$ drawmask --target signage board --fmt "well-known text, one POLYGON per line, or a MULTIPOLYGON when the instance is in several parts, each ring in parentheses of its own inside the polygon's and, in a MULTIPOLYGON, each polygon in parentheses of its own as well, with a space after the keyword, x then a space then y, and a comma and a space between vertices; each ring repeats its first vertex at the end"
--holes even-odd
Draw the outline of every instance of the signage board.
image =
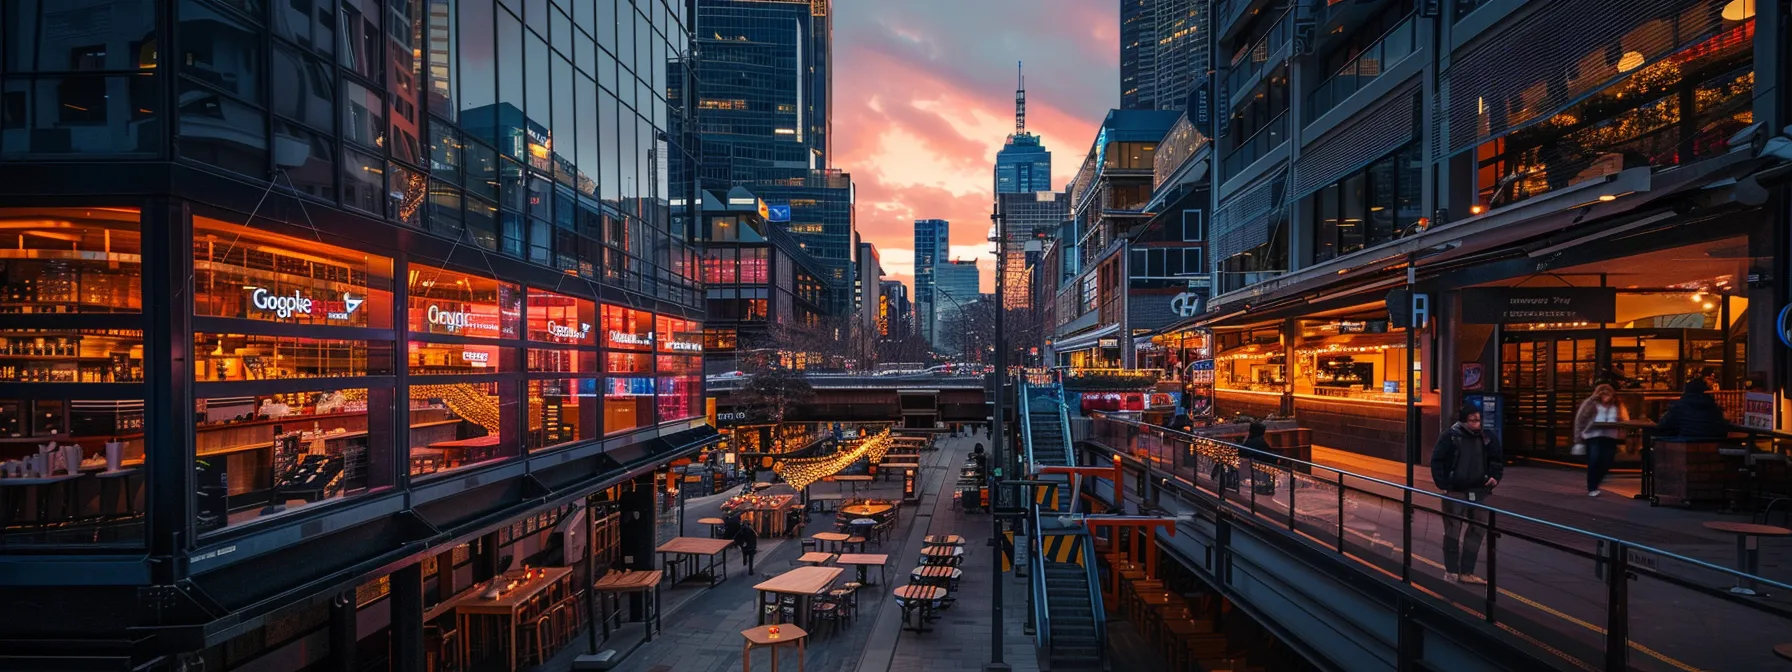
POLYGON ((289 294, 279 294, 263 287, 249 287, 250 303, 257 310, 273 313, 277 318, 286 319, 301 316, 324 315, 325 319, 341 321, 346 320, 363 305, 366 299, 357 299, 344 292, 340 301, 318 300, 305 295, 295 289, 289 294))
POLYGON ((787 204, 777 205, 772 205, 768 204, 766 207, 766 221, 776 223, 782 223, 791 221, 791 206, 787 204))
POLYGON ((1102 338, 1098 340, 1097 346, 1101 348, 1119 348, 1119 340, 1116 338, 1102 338))
POLYGON ((1184 292, 1178 294, 1171 299, 1170 304, 1171 311, 1178 317, 1193 317, 1203 312, 1203 297, 1199 294, 1192 292, 1184 292))
POLYGON ((1744 399, 1744 425, 1752 429, 1770 430, 1774 429, 1774 395, 1770 393, 1754 392, 1746 392, 1744 399))
POLYGON ((1471 324, 1491 324, 1584 322, 1596 324, 1614 322, 1616 315, 1616 289, 1607 287, 1486 287, 1464 289, 1462 295, 1462 321, 1471 324))

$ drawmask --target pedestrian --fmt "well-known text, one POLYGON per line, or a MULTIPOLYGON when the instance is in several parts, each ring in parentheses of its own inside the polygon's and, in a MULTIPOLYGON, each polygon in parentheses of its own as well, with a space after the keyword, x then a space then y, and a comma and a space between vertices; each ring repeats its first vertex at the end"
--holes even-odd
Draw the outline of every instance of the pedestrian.
POLYGON ((757 534, 751 525, 739 525, 733 537, 734 543, 740 550, 744 557, 748 574, 751 575, 754 571, 754 562, 757 551, 757 534))
POLYGON ((1485 536, 1489 515, 1483 506, 1503 474, 1503 452, 1496 436, 1482 426, 1481 411, 1473 407, 1464 407, 1457 413, 1458 421, 1443 434, 1434 448, 1431 465, 1434 482, 1443 492, 1445 581, 1469 584, 1486 584, 1485 580, 1474 574, 1480 546, 1485 536))
POLYGON ((1599 384, 1594 389, 1592 395, 1581 403, 1574 419, 1575 454, 1584 454, 1587 458, 1587 475, 1588 497, 1600 496, 1599 486, 1609 471, 1623 433, 1622 429, 1612 426, 1593 428, 1594 424, 1613 424, 1628 420, 1627 410, 1617 402, 1613 385, 1599 384))
POLYGON ((1684 385, 1682 397, 1672 403, 1657 423, 1656 434, 1663 436, 1705 440, 1725 438, 1730 425, 1723 415, 1723 410, 1708 392, 1709 387, 1703 377, 1695 377, 1684 385))
MULTIPOLYGON (((1247 427, 1247 436, 1241 446, 1254 452, 1247 453, 1241 452, 1241 457, 1245 457, 1257 462, 1280 466, 1282 462, 1277 452, 1266 440, 1266 425, 1257 421, 1252 421, 1247 427)), ((1270 496, 1275 494, 1276 478, 1273 472, 1265 472, 1253 469, 1253 488, 1256 494, 1270 496), (1266 480, 1259 477, 1266 475, 1270 477, 1266 480)))

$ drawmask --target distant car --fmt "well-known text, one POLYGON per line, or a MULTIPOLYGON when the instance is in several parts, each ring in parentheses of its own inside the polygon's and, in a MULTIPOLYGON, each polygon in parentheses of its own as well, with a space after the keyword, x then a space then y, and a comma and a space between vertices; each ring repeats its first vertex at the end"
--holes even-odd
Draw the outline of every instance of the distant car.
POLYGON ((743 379, 749 376, 742 371, 735 370, 706 376, 706 380, 710 381, 729 380, 743 379))
POLYGON ((953 373, 957 367, 950 365, 935 365, 924 370, 923 373, 934 375, 949 375, 953 373))

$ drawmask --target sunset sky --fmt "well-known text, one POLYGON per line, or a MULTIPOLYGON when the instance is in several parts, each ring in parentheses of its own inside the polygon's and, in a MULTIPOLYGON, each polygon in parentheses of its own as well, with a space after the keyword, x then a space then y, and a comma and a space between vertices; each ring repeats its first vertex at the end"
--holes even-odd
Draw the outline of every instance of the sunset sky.
POLYGON ((1118 9, 1112 0, 834 0, 833 166, 851 173, 857 188, 857 230, 879 249, 885 274, 912 285, 914 218, 940 218, 950 220, 953 258, 978 258, 985 293, 993 289, 993 261, 987 246, 994 156, 1012 129, 1016 61, 1026 62, 1029 127, 1053 153, 1053 186, 1061 190, 1082 162, 1101 118, 1118 102, 1118 9))

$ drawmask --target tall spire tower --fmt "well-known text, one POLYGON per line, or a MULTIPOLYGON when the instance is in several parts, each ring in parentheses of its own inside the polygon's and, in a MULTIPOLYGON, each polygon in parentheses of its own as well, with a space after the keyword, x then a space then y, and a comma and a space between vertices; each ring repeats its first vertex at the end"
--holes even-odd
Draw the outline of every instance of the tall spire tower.
POLYGON ((1015 98, 1015 136, 1025 135, 1026 96, 1025 92, 1023 63, 1017 60, 1017 88, 1015 98))

